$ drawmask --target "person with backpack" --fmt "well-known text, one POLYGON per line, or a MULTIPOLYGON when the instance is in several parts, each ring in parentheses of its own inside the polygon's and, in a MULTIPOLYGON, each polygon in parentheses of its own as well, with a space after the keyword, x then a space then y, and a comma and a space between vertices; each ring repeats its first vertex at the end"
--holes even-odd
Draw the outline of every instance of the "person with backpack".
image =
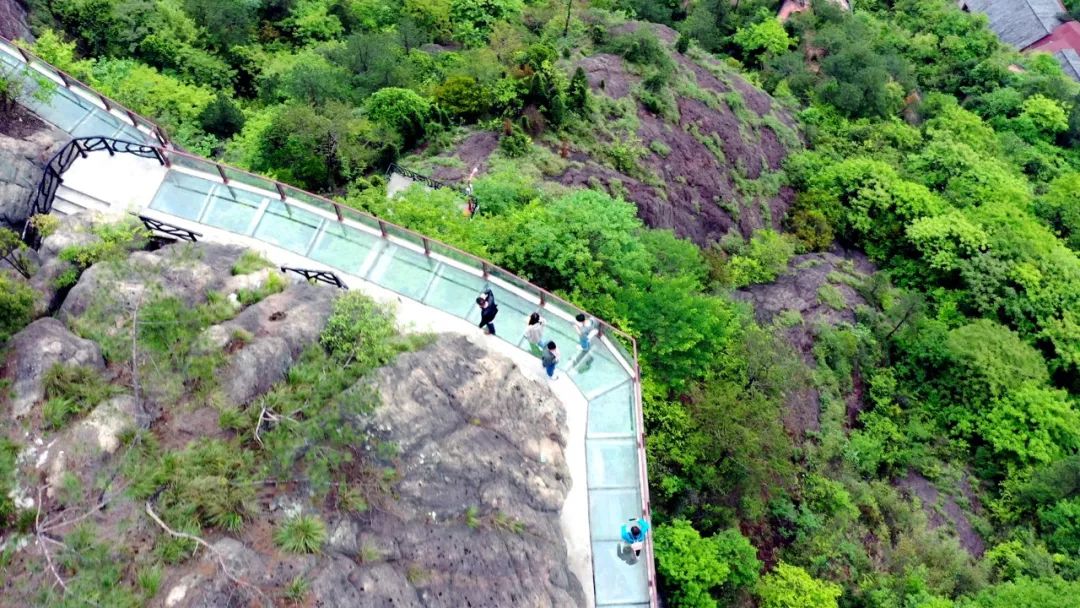
POLYGON ((476 302, 481 312, 481 318, 478 326, 483 329, 488 334, 495 335, 496 332, 494 322, 498 309, 492 290, 488 287, 476 298, 476 302))
POLYGON ((557 346, 554 341, 549 341, 546 346, 542 355, 541 360, 543 366, 549 378, 557 381, 558 377, 555 372, 557 363, 559 362, 560 355, 557 346))
POLYGON ((649 522, 643 517, 636 517, 628 520, 628 522, 623 524, 620 529, 620 542, 618 550, 619 556, 630 565, 636 564, 644 546, 646 536, 650 529, 649 522))

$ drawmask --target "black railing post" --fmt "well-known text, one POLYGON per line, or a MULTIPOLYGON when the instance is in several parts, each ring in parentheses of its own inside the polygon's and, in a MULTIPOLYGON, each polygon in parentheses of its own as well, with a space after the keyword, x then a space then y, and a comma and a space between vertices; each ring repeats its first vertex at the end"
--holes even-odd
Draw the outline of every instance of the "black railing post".
POLYGON ((87 158, 87 153, 83 147, 81 140, 76 139, 71 143, 75 143, 75 147, 78 151, 80 156, 83 158, 87 158))
POLYGON ((106 150, 109 152, 110 156, 115 156, 115 151, 111 144, 108 140, 104 138, 100 138, 106 150))
POLYGON ((378 223, 380 228, 381 234, 384 239, 388 237, 388 234, 385 222, 379 218, 378 223))
POLYGON ((426 237, 422 237, 422 240, 424 248, 425 256, 430 256, 431 252, 429 239, 426 237))

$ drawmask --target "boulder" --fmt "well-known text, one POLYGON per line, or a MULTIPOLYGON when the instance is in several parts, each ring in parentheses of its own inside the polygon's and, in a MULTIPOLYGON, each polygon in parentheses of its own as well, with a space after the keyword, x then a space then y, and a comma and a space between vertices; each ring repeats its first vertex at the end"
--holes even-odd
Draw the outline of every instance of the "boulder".
MULTIPOLYGON (((105 314, 125 315, 130 313, 138 302, 144 302, 153 297, 176 297, 191 307, 205 301, 209 292, 221 292, 232 277, 228 271, 244 251, 243 247, 210 243, 176 243, 154 251, 139 251, 131 253, 124 264, 95 264, 86 270, 68 294, 59 310, 59 317, 66 320, 82 316, 94 303, 103 306, 105 314)), ((48 245, 50 251, 61 244, 54 241, 48 245)), ((52 235, 49 240, 55 239, 58 235, 52 235)), ((63 236, 68 240, 75 237, 63 236)))
POLYGON ((304 349, 317 340, 332 310, 338 289, 300 282, 247 308, 231 320, 207 329, 205 336, 207 346, 212 349, 238 349, 232 356, 229 364, 220 376, 222 387, 232 403, 243 404, 264 393, 281 378, 304 349), (243 334, 248 341, 236 339, 243 334))
POLYGON ((47 371, 57 363, 90 366, 98 370, 104 369, 104 361, 97 343, 80 338, 67 329, 64 324, 53 318, 42 318, 32 323, 10 339, 10 350, 1 376, 12 381, 10 394, 11 412, 14 417, 20 418, 28 414, 36 403, 44 398, 42 380, 47 371))
MULTIPOLYGON (((20 226, 27 218, 29 214, 28 204, 31 194, 37 187, 43 173, 44 166, 52 156, 69 138, 67 134, 43 124, 34 123, 41 127, 32 133, 18 137, 6 135, 0 129, 0 226, 20 226)), ((10 0, 0 0, 0 30, 4 29, 4 11, 10 9, 10 0)))

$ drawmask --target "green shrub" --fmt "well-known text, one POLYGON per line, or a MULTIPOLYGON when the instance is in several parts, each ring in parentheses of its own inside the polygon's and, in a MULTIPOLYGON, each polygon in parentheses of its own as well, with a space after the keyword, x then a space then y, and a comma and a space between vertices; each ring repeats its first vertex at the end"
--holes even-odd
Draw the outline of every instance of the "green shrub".
POLYGON ((46 424, 53 429, 58 429, 71 419, 88 411, 100 403, 120 393, 122 389, 109 383, 95 370, 89 366, 69 365, 58 363, 48 370, 43 379, 44 394, 47 400, 43 412, 46 424))
POLYGON ((264 268, 273 268, 274 264, 268 260, 259 252, 252 250, 245 250, 234 264, 231 270, 231 275, 242 275, 254 273, 264 268))
POLYGON ((657 526, 654 537, 658 572, 669 589, 676 605, 709 608, 720 606, 716 598, 721 592, 751 586, 756 583, 761 565, 756 556, 756 549, 736 530, 726 530, 715 536, 703 538, 687 520, 677 519, 670 524, 657 526))
POLYGON ((14 334, 21 330, 32 320, 35 297, 35 293, 27 284, 0 274, 0 345, 5 342, 14 334))
POLYGON ((6 530, 15 521, 16 509, 13 497, 13 492, 16 484, 18 445, 5 437, 0 437, 0 531, 6 530))
POLYGON ((303 602, 310 590, 310 583, 302 576, 296 576, 289 584, 286 588, 284 595, 286 600, 291 603, 298 604, 303 602))
POLYGON ((501 151, 507 156, 511 158, 516 158, 524 156, 529 153, 532 147, 532 139, 519 128, 515 126, 510 135, 505 135, 501 138, 499 143, 501 151))
POLYGON ((147 229, 138 220, 125 220, 125 221, 97 226, 92 229, 92 233, 99 237, 98 241, 84 245, 74 245, 61 250, 58 257, 63 260, 73 263, 81 271, 100 261, 119 259, 131 251, 143 248, 151 235, 147 229))
POLYGON ((240 304, 244 306, 249 306, 258 302, 273 294, 283 291, 287 286, 287 282, 281 273, 271 273, 263 284, 256 288, 250 289, 242 289, 237 291, 237 299, 240 304))
POLYGON ((835 310, 843 310, 847 305, 846 300, 841 292, 836 286, 827 283, 821 285, 817 291, 818 301, 835 310))
POLYGON ((834 608, 838 606, 837 600, 842 592, 841 587, 833 583, 816 579, 809 575, 804 569, 781 562, 774 571, 765 576, 758 585, 757 592, 761 608, 834 608))
POLYGON ((321 345, 334 357, 339 360, 355 362, 364 367, 375 367, 384 363, 395 353, 394 339, 397 334, 392 313, 384 307, 373 300, 357 292, 350 292, 335 300, 334 309, 325 326, 320 338, 321 345))
MULTIPOLYGON (((137 498, 146 499, 157 495, 161 518, 174 528, 197 533, 201 527, 214 527, 233 532, 239 531, 247 518, 257 511, 253 454, 237 444, 214 439, 203 439, 193 442, 182 451, 161 453, 154 441, 144 438, 133 459, 127 464, 126 477, 137 481, 132 484, 132 492, 137 498)), ((163 557, 176 557, 187 544, 182 542, 169 546, 169 538, 165 538, 163 557)))
POLYGON ((318 553, 327 539, 327 531, 325 525, 316 515, 297 515, 285 521, 274 534, 274 542, 284 550, 291 553, 318 553))

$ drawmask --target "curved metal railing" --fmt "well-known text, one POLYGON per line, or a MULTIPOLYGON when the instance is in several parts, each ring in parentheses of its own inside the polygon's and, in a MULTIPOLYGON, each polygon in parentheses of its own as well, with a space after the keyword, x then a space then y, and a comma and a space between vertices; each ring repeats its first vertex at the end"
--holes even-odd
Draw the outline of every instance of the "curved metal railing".
MULTIPOLYGON (((160 149, 153 146, 98 136, 72 139, 53 155, 46 164, 41 178, 28 203, 28 218, 41 214, 47 214, 51 211, 57 190, 63 182, 62 174, 68 170, 78 157, 85 158, 90 152, 105 151, 112 156, 118 153, 124 153, 158 160, 163 166, 167 162, 160 149)), ((39 236, 34 229, 30 221, 24 224, 21 234, 22 239, 31 246, 36 248, 39 236)))

